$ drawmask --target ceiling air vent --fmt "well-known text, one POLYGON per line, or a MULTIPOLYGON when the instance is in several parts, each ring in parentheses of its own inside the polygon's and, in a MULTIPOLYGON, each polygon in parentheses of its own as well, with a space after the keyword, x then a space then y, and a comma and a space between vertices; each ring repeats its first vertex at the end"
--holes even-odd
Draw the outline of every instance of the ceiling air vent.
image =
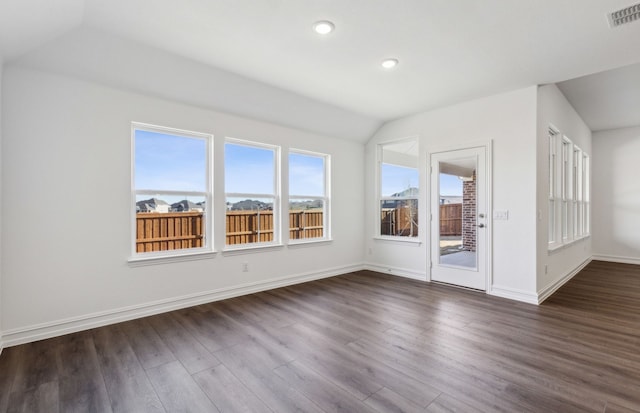
POLYGON ((613 12, 608 15, 610 27, 615 27, 632 22, 636 20, 640 19, 640 3, 617 11, 613 12))

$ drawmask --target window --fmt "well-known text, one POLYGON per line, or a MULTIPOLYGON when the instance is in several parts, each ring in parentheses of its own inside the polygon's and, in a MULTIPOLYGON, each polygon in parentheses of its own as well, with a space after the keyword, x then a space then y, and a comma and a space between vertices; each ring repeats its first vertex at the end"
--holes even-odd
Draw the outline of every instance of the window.
POLYGON ((276 244, 280 242, 279 205, 279 148, 272 146, 236 140, 226 139, 224 160, 226 211, 226 246, 245 246, 249 244, 276 244))
POLYGON ((577 146, 573 146, 573 158, 571 164, 571 186, 572 190, 571 203, 571 214, 573 218, 573 238, 576 239, 582 237, 582 231, 580 227, 582 223, 580 217, 580 205, 582 201, 581 196, 582 174, 582 151, 577 146))
POLYGON ((378 149, 379 181, 379 236, 406 237, 418 237, 418 204, 419 188, 418 159, 418 143, 416 138, 412 139, 379 145, 378 149))
POLYGON ((329 159, 328 155, 317 154, 293 150, 289 154, 289 239, 293 242, 300 240, 319 240, 329 238, 329 217, 328 176, 327 172, 329 159))
POLYGON ((551 247, 557 241, 556 224, 557 220, 556 207, 558 203, 557 194, 557 172, 556 174, 557 168, 556 164, 557 162, 556 149, 558 132, 552 129, 549 129, 548 139, 549 149, 548 165, 549 171, 549 214, 548 241, 551 247))
POLYGON ((582 207, 583 186, 582 175, 582 152, 579 147, 574 146, 573 152, 572 173, 573 171, 572 182, 573 192, 572 203, 573 225, 573 235, 574 239, 580 238, 583 232, 582 207))
POLYGON ((212 138, 210 135, 142 124, 132 123, 133 155, 132 175, 133 187, 133 256, 146 255, 172 255, 199 250, 212 250, 210 219, 211 213, 211 197, 209 152, 212 138))
POLYGON ((549 214, 548 241, 550 250, 569 244, 584 237, 589 234, 589 156, 568 138, 555 129, 549 128, 549 214))
POLYGON ((572 195, 571 189, 572 177, 572 168, 571 164, 572 144, 568 138, 563 137, 561 149, 561 230, 561 238, 564 243, 570 240, 571 234, 570 230, 571 224, 570 218, 571 212, 570 207, 572 195))
POLYGON ((589 156, 583 152, 582 157, 582 217, 581 215, 582 223, 582 229, 583 235, 588 235, 590 232, 590 169, 589 156))

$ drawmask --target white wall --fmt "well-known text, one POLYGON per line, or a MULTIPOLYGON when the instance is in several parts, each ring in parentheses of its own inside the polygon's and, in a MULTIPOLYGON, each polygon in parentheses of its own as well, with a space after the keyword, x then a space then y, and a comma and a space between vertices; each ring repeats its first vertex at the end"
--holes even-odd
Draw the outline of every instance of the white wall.
MULTIPOLYGON (((323 136, 129 92, 84 81, 13 65, 5 67, 3 86, 3 121, 2 232, 2 307, 5 344, 15 344, 61 333, 194 303, 310 278, 326 276, 361 268, 364 248, 361 206, 364 202, 363 161, 363 144, 323 136), (218 255, 212 259, 131 268, 127 263, 130 252, 130 121, 136 121, 214 134, 218 150, 225 136, 252 140, 326 153, 332 155, 333 242, 317 246, 288 248, 244 255, 218 255), (249 262, 250 272, 241 272, 241 262, 249 262)), ((222 175, 215 176, 216 194, 222 193, 222 175)), ((214 161, 220 169, 223 151, 217 150, 214 161)))
POLYGON ((491 222, 489 228, 493 233, 492 279, 488 293, 531 302, 536 302, 536 258, 535 253, 536 195, 533 189, 536 179, 535 133, 536 127, 536 86, 472 101, 441 109, 426 112, 388 123, 381 128, 366 145, 366 219, 365 260, 370 269, 388 270, 392 273, 427 280, 427 253, 429 246, 427 225, 421 225, 419 238, 422 244, 413 244, 375 239, 376 202, 375 197, 376 147, 379 143, 419 135, 420 155, 420 198, 419 223, 427 223, 427 152, 440 148, 472 143, 493 141, 493 209, 498 210, 509 210, 509 220, 491 222))
POLYGON ((635 127, 593 133, 593 157, 592 214, 594 259, 640 264, 640 180, 638 176, 640 156, 640 127, 635 127))
POLYGON ((548 139, 548 129, 551 124, 593 159, 591 144, 591 132, 587 126, 561 92, 555 85, 546 85, 538 88, 537 165, 537 202, 538 214, 537 237, 537 290, 540 297, 544 299, 575 274, 576 270, 587 263, 591 256, 591 237, 587 237, 552 252, 548 251, 548 229, 549 175, 548 158, 549 154, 548 139))
POLYGON ((61 74, 135 92, 196 106, 220 111, 293 128, 364 143, 382 124, 380 120, 325 103, 220 69, 108 33, 83 27, 79 27, 20 57, 17 61, 20 65, 61 74))
POLYGON ((2 121, 3 116, 2 107, 3 96, 2 92, 3 76, 3 68, 4 66, 2 58, 0 56, 0 355, 3 348, 3 305, 2 272, 2 245, 1 236, 3 228, 2 227, 2 216, 1 212, 2 202, 2 171, 3 167, 2 158, 2 138, 3 134, 2 121))

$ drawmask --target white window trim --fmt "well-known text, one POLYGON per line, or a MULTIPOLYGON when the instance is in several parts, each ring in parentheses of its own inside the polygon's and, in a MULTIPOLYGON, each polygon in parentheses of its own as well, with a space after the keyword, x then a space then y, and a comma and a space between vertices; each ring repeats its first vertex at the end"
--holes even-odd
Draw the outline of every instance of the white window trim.
MULTIPOLYGON (((381 206, 383 201, 389 200, 393 201, 410 200, 414 200, 418 206, 418 215, 420 210, 420 195, 413 197, 385 197, 381 195, 382 187, 382 175, 383 155, 383 147, 386 145, 391 145, 400 143, 413 141, 417 145, 419 150, 419 140, 417 136, 412 136, 406 138, 378 143, 376 147, 376 202, 377 200, 376 210, 375 233, 373 238, 379 240, 395 241, 418 244, 422 242, 420 239, 420 222, 418 225, 418 233, 415 237, 394 235, 381 235, 381 206)), ((415 169, 419 171, 419 158, 415 169)), ((420 183, 418 182, 419 193, 420 191, 420 183)))
POLYGON ((572 181, 573 143, 567 136, 562 136, 560 151, 561 155, 561 186, 560 190, 561 206, 561 226, 560 239, 563 244, 569 243, 573 239, 572 220, 572 181))
POLYGON ((552 249, 556 247, 560 244, 559 239, 560 235, 558 232, 559 225, 558 224, 559 219, 558 208, 559 201, 558 192, 558 137, 561 135, 557 129, 550 127, 548 133, 548 146, 549 154, 548 158, 549 166, 548 170, 549 176, 548 182, 549 184, 549 195, 548 208, 549 212, 548 223, 548 248, 552 249))
POLYGON ((582 200, 582 161, 583 151, 576 145, 574 145, 572 155, 572 192, 573 196, 572 203, 572 209, 573 239, 578 239, 583 237, 581 212, 582 200))
POLYGON ((583 212, 582 216, 583 224, 583 237, 591 236, 591 229, 590 212, 591 208, 590 199, 590 159, 589 155, 583 152, 582 155, 582 172, 583 190, 582 194, 583 198, 583 206, 582 204, 583 212))
MULTIPOLYGON (((225 187, 225 194, 223 202, 225 205, 225 215, 226 213, 226 202, 227 198, 268 198, 273 199, 273 240, 268 242, 261 242, 227 245, 226 242, 226 227, 224 237, 225 241, 223 252, 227 253, 231 251, 250 250, 263 250, 270 247, 278 247, 282 246, 281 203, 281 150, 280 146, 267 144, 248 140, 226 137, 224 141, 225 146, 227 143, 241 146, 265 149, 274 151, 274 194, 246 193, 227 193, 225 187)), ((225 174, 226 172, 226 158, 225 160, 225 174)))
MULTIPOLYGON (((302 199, 323 200, 323 237, 309 238, 291 240, 287 235, 288 245, 294 245, 320 243, 332 241, 331 220, 331 156, 327 154, 291 148, 288 152, 290 154, 296 154, 321 158, 323 159, 324 171, 324 183, 323 181, 324 196, 313 196, 297 194, 293 195, 290 192, 290 175, 288 178, 288 185, 289 191, 287 205, 287 213, 289 213, 289 202, 293 199, 302 199)), ((287 157, 287 169, 289 172, 289 157, 287 157)), ((286 231, 289 231, 288 226, 286 231)))
POLYGON ((210 258, 215 256, 214 244, 213 209, 213 189, 212 185, 213 157, 213 134, 192 131, 138 122, 131 122, 131 199, 130 206, 131 210, 130 233, 131 254, 127 261, 131 266, 148 265, 162 263, 193 260, 210 258), (205 161, 205 192, 167 190, 135 189, 135 134, 137 130, 178 136, 188 138, 205 140, 205 161), (198 248, 191 248, 163 251, 140 253, 136 252, 136 198, 138 194, 145 195, 182 195, 201 196, 205 198, 205 246, 198 248))

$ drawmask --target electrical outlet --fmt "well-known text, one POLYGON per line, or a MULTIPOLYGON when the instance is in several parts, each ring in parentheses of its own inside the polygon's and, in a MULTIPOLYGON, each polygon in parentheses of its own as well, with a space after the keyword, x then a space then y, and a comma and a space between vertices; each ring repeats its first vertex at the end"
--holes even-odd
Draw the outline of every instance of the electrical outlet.
POLYGON ((245 262, 243 263, 242 264, 242 272, 248 272, 249 270, 248 264, 249 263, 245 262))
POLYGON ((548 274, 548 266, 546 265, 544 266, 545 274, 548 274))

